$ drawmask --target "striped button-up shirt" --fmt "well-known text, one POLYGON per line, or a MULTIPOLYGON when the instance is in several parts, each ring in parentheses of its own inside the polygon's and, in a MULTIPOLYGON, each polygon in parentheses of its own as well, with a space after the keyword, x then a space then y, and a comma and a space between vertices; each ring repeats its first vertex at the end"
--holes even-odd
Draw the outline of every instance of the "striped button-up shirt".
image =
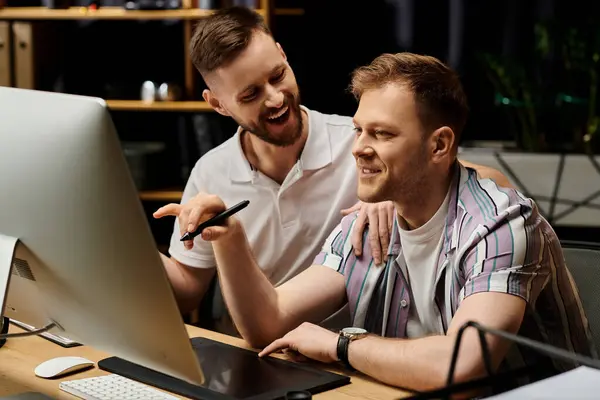
MULTIPOLYGON (((499 187, 490 179, 478 179, 475 171, 457 164, 451 186, 449 203, 443 235, 443 243, 437 262, 435 293, 431 293, 432 305, 439 320, 440 333, 446 333, 453 316, 464 299, 473 294, 483 292, 500 292, 519 296, 527 302, 526 313, 518 334, 585 355, 596 356, 587 321, 576 287, 566 267, 559 240, 547 221, 540 215, 534 202, 513 189, 499 187)), ((362 257, 356 258, 350 240, 356 214, 344 218, 327 240, 314 263, 332 268, 345 276, 348 303, 354 327, 362 327, 380 336, 405 338, 414 291, 408 279, 396 220, 391 237, 387 262, 375 266, 367 241, 363 241, 362 257)), ((549 362, 533 351, 513 345, 501 369, 535 365, 547 368, 540 375, 545 376, 573 367, 557 361, 549 362)))

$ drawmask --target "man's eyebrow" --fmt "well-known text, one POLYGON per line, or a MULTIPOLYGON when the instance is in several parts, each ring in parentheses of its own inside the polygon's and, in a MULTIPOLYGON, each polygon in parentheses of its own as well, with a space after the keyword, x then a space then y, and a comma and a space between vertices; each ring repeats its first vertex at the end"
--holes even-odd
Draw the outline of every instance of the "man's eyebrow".
POLYGON ((270 74, 274 73, 281 69, 285 67, 285 66, 282 62, 282 64, 277 65, 271 70, 270 74))
POLYGON ((378 123, 373 125, 376 127, 373 129, 380 131, 394 131, 398 130, 398 128, 392 125, 384 123, 378 123))
POLYGON ((239 96, 252 89, 256 86, 253 82, 252 84, 251 84, 247 86, 242 90, 238 93, 238 97, 239 96))
POLYGON ((352 122, 356 128, 357 126, 368 131, 376 132, 401 133, 401 129, 397 127, 384 122, 379 121, 379 122, 368 123, 364 126, 358 123, 358 121, 354 118, 352 118, 352 122))

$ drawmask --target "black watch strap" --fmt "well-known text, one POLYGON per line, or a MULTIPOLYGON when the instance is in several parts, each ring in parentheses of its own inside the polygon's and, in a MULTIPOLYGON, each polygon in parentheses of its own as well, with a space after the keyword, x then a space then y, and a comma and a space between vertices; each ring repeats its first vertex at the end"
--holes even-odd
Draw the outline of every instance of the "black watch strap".
POLYGON ((337 349, 337 355, 339 360, 349 369, 354 370, 354 369, 350 364, 348 358, 348 349, 350 340, 346 335, 340 334, 338 338, 337 349))

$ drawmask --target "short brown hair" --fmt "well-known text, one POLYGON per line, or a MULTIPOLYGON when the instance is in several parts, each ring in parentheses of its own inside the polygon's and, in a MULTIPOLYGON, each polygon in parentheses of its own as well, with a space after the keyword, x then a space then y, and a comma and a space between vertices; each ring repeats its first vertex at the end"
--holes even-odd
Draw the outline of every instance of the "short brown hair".
POLYGON ((379 88, 389 84, 396 84, 407 85, 414 95, 417 106, 417 110, 421 123, 426 130, 434 130, 442 126, 449 126, 454 132, 458 140, 466 122, 469 111, 465 94, 458 76, 453 70, 434 57, 404 52, 395 54, 383 54, 379 56, 369 65, 360 67, 353 71, 350 90, 358 101, 365 90, 379 88))
POLYGON ((190 55, 192 62, 201 74, 210 72, 233 61, 249 44, 254 32, 263 32, 270 35, 270 31, 261 15, 246 7, 229 7, 221 9, 210 15, 199 20, 190 41, 190 55))

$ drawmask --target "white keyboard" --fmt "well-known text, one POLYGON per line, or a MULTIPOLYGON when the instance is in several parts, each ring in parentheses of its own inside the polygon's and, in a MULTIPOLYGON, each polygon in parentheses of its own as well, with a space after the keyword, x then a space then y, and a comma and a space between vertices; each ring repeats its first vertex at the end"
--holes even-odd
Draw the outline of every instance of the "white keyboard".
POLYGON ((60 382, 59 388, 64 391, 82 399, 89 400, 180 400, 179 398, 160 391, 142 383, 114 374, 101 376, 60 382))

